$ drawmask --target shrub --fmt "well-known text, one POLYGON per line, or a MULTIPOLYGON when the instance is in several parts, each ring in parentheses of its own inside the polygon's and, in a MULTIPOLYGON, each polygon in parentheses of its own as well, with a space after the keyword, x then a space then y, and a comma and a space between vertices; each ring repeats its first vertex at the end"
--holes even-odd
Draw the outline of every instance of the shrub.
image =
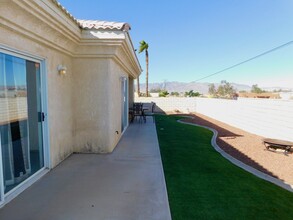
POLYGON ((159 93, 159 97, 165 97, 169 95, 168 91, 164 90, 161 90, 159 93))

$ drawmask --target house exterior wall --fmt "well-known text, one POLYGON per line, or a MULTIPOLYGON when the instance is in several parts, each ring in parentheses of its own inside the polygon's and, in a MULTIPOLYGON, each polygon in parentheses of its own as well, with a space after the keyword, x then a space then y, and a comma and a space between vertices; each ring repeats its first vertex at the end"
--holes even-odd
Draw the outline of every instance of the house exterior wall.
POLYGON ((82 31, 75 22, 51 1, 43 0, 20 1, 16 0, 2 0, 0 10, 0 44, 7 48, 42 58, 45 62, 46 74, 48 86, 48 115, 47 119, 49 123, 50 157, 51 167, 54 167, 73 152, 96 153, 103 153, 112 151, 121 137, 121 87, 119 77, 130 75, 135 78, 141 71, 139 64, 133 50, 128 33, 121 31, 103 31, 93 30, 82 31), (61 64, 67 66, 67 74, 63 76, 58 74, 57 66, 61 64))
POLYGON ((109 127, 110 143, 110 151, 113 151, 114 148, 117 144, 123 131, 121 131, 122 111, 122 99, 123 95, 121 91, 122 91, 122 77, 124 77, 128 78, 128 74, 124 71, 122 67, 118 65, 113 59, 110 63, 110 72, 112 73, 110 76, 110 89, 109 94, 111 102, 109 102, 110 112, 109 117, 110 115, 110 122, 112 122, 109 127))
POLYGON ((75 113, 74 134, 74 152, 99 153, 108 153, 113 151, 121 136, 122 94, 121 81, 121 77, 131 78, 136 77, 136 74, 141 71, 137 61, 134 59, 135 55, 133 50, 128 50, 132 47, 130 39, 126 32, 115 32, 111 35, 108 31, 83 30, 81 34, 82 37, 81 42, 75 50, 75 57, 73 62, 74 70, 74 82, 73 84, 75 88, 73 92, 74 96, 74 109, 75 113), (96 40, 97 37, 103 42, 101 43, 96 40), (82 87, 82 91, 78 89, 82 87))
MULTIPOLYGON (((42 57, 45 61, 46 69, 46 73, 42 72, 43 75, 47 74, 48 92, 48 116, 49 124, 51 165, 53 167, 72 153, 73 116, 71 91, 72 89, 72 76, 70 73, 65 77, 60 76, 57 71, 57 66, 62 63, 66 63, 68 73, 72 72, 72 64, 71 57, 67 54, 55 49, 55 48, 49 45, 56 40, 56 35, 53 33, 54 29, 47 27, 43 30, 43 25, 37 17, 32 16, 29 14, 19 6, 12 1, 8 3, 1 3, 0 12, 0 44, 6 47, 35 56, 42 57), (39 38, 38 42, 35 38, 39 38), (28 35, 33 33, 33 36, 28 35)), ((60 48, 68 46, 65 42, 59 41, 60 48)))
POLYGON ((73 97, 74 113, 75 117, 74 122, 74 152, 101 153, 108 153, 113 151, 121 136, 121 122, 122 96, 121 77, 128 77, 128 75, 123 68, 112 59, 95 59, 94 63, 91 59, 81 58, 76 58, 74 61, 73 68, 75 69, 73 82, 75 89, 73 89, 73 97), (85 88, 81 90, 78 88, 85 88))
POLYGON ((74 121, 75 126, 74 129, 74 152, 103 153, 109 152, 108 147, 110 145, 109 136, 109 124, 111 123, 109 120, 109 98, 110 82, 109 80, 110 76, 109 71, 110 61, 106 59, 100 59, 93 61, 93 59, 82 59, 76 58, 74 61, 74 91, 73 89, 74 99, 73 103, 75 116, 74 121))

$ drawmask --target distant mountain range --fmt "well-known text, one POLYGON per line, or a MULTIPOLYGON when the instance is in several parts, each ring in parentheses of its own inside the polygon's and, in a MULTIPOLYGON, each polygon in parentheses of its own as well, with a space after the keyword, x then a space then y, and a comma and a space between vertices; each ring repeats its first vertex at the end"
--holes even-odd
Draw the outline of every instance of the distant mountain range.
MULTIPOLYGON (((164 89, 168 91, 169 92, 184 92, 192 90, 195 92, 198 92, 202 94, 207 94, 209 86, 212 83, 207 83, 189 82, 189 83, 173 81, 173 82, 153 83, 149 83, 149 91, 155 89, 164 89)), ((250 91, 252 87, 244 84, 230 83, 237 91, 250 91)), ((281 90, 293 90, 293 88, 273 87, 269 87, 265 88, 261 88, 267 91, 271 91, 283 89, 281 90)), ((145 92, 145 84, 140 84, 140 88, 141 92, 145 92)), ((217 88, 221 84, 219 83, 214 83, 217 88)), ((135 89, 137 89, 136 87, 135 85, 135 89)))

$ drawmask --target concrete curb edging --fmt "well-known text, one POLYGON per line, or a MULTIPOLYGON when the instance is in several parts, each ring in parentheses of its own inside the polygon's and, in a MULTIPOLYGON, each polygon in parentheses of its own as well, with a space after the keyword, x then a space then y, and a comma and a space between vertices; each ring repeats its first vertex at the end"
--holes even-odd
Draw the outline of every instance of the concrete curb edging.
MULTIPOLYGON (((218 152, 225 158, 235 165, 260 178, 272 183, 285 189, 291 192, 293 192, 293 185, 291 185, 276 178, 262 172, 252 167, 247 165, 228 154, 219 147, 216 141, 218 134, 218 132, 214 129, 209 127, 196 124, 187 122, 184 122, 180 120, 177 120, 177 122, 190 125, 204 128, 209 130, 213 132, 213 136, 211 140, 211 144, 216 151, 218 152)), ((192 118, 194 117, 184 116, 186 118, 192 118)))
POLYGON ((166 203, 167 201, 168 211, 167 209, 168 214, 166 215, 169 215, 165 217, 169 218, 166 220, 171 220, 172 218, 170 206, 169 201, 168 193, 167 189, 167 185, 165 177, 164 169, 163 164, 161 153, 161 152, 158 139, 157 129, 156 124, 154 124, 155 128, 156 139, 158 147, 158 152, 160 159, 160 171, 163 179, 165 191, 165 193, 164 193, 167 200, 166 203))

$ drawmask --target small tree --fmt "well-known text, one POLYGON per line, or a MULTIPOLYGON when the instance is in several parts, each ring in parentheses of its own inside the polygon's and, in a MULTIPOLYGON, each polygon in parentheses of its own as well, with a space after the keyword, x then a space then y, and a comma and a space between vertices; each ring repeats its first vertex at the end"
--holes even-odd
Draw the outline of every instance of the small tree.
POLYGON ((226 80, 222 80, 224 81, 221 81, 221 85, 218 87, 217 92, 218 96, 222 97, 223 98, 233 98, 235 95, 236 91, 232 85, 228 82, 226 80))
POLYGON ((212 96, 213 96, 213 97, 217 95, 217 91, 215 86, 213 83, 209 85, 208 93, 212 96))
POLYGON ((261 93, 266 92, 260 88, 259 88, 257 84, 253 85, 252 84, 251 92, 254 93, 261 93))
POLYGON ((217 92, 218 96, 223 97, 225 97, 225 90, 223 85, 220 85, 217 90, 217 92))

